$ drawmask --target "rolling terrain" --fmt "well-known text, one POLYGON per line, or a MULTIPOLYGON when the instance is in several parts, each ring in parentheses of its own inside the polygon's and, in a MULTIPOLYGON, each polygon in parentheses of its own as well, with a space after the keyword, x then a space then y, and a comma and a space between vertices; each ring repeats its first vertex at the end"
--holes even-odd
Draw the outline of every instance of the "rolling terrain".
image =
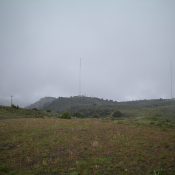
POLYGON ((102 118, 111 117, 114 112, 117 111, 121 111, 123 115, 121 116, 123 117, 133 119, 149 119, 153 118, 156 119, 160 119, 170 121, 174 121, 175 117, 175 100, 173 99, 159 99, 147 100, 143 100, 124 102, 119 102, 115 101, 89 97, 79 96, 74 96, 76 97, 72 97, 68 98, 64 97, 55 98, 52 102, 47 103, 46 102, 44 106, 40 105, 40 108, 37 108, 38 104, 43 104, 43 100, 44 98, 40 100, 34 104, 29 107, 31 110, 31 107, 44 111, 57 112, 55 113, 61 114, 65 112, 69 112, 72 116, 77 116, 75 114, 79 113, 82 117, 87 118, 102 118))
POLYGON ((141 175, 175 175, 175 131, 174 100, 163 100, 148 100, 133 102, 111 102, 107 105, 101 102, 95 105, 100 109, 109 109, 110 113, 102 117, 92 117, 78 118, 72 115, 71 111, 67 111, 71 114, 71 119, 61 119, 62 113, 53 111, 33 109, 24 109, 13 107, 0 107, 0 174, 5 175, 63 175, 141 175), (113 112, 117 110, 122 112, 122 116, 118 117, 113 117, 113 112))

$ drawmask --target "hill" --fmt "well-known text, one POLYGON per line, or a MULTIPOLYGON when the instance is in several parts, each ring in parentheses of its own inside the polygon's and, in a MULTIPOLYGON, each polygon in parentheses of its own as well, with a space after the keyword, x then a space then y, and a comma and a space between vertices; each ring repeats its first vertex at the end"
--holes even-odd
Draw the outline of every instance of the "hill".
POLYGON ((34 108, 42 110, 55 112, 60 113, 66 112, 75 113, 79 112, 83 114, 84 115, 88 116, 97 115, 94 113, 99 113, 99 110, 102 112, 100 113, 103 117, 103 112, 106 116, 106 114, 110 114, 111 109, 108 109, 115 106, 116 106, 118 102, 110 100, 106 100, 98 98, 92 97, 79 96, 75 96, 73 97, 61 97, 53 99, 52 100, 51 102, 47 102, 45 99, 45 98, 40 99, 39 101, 33 104, 26 108, 30 108, 30 109, 34 108))
POLYGON ((41 110, 48 111, 56 112, 60 114, 65 112, 69 112, 70 113, 74 116, 80 115, 86 117, 93 117, 98 118, 105 117, 109 117, 116 111, 121 111, 123 115, 122 114, 123 117, 140 118, 145 118, 159 116, 159 118, 170 119, 175 119, 175 100, 173 99, 162 99, 142 100, 134 101, 122 102, 118 102, 110 100, 106 100, 92 97, 76 96, 74 97, 68 97, 50 98, 53 100, 46 103, 46 98, 43 98, 34 104, 29 107, 36 108, 41 110), (37 104, 42 104, 44 105, 39 105, 39 108, 38 108, 37 104))
POLYGON ((38 101, 33 104, 32 104, 26 108, 31 109, 35 109, 33 108, 38 109, 40 110, 45 108, 44 107, 48 105, 54 101, 55 100, 57 99, 53 97, 45 97, 43 98, 42 98, 38 101))
POLYGON ((46 106, 44 106, 44 109, 51 110, 57 112, 66 112, 64 111, 76 112, 82 109, 89 108, 95 108, 101 106, 113 106, 117 104, 118 103, 111 100, 106 100, 92 97, 76 96, 74 97, 60 97, 55 100, 51 103, 46 106))

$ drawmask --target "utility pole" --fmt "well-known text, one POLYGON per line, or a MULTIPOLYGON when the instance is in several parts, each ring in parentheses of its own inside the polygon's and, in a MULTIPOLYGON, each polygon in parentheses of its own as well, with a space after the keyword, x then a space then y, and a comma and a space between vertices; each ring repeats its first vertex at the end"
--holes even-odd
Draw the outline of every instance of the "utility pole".
POLYGON ((11 94, 11 108, 13 104, 13 96, 11 94))

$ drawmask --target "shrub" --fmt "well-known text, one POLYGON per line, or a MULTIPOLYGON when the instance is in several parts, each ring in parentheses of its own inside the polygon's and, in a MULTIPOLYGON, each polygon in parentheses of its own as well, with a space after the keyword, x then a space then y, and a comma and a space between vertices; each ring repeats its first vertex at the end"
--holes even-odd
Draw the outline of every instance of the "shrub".
POLYGON ((119 111, 115 111, 112 115, 113 118, 118 118, 122 117, 122 113, 119 111))
POLYGON ((77 112, 72 115, 75 117, 80 118, 84 118, 86 117, 82 114, 78 112, 77 112))
POLYGON ((71 119, 71 115, 67 112, 66 112, 62 114, 61 117, 63 119, 71 119))
POLYGON ((13 105, 12 103, 11 107, 15 109, 19 109, 19 106, 17 105, 13 105))
POLYGON ((36 108, 32 108, 32 110, 36 111, 40 111, 36 108))

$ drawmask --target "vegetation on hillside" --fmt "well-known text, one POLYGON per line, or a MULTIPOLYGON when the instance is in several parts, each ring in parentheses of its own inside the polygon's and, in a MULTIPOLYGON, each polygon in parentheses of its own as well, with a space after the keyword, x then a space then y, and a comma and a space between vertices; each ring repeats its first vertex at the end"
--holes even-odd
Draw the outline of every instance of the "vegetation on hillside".
POLYGON ((113 174, 132 175, 174 175, 175 169, 175 113, 175 108, 174 101, 172 100, 162 102, 162 100, 149 101, 118 103, 109 105, 99 104, 92 107, 88 104, 76 111, 55 112, 49 109, 45 110, 31 109, 25 109, 14 106, 10 107, 0 107, 0 174, 5 175, 31 175, 48 174, 71 175, 109 175, 113 174))
POLYGON ((136 175, 155 175, 159 174, 166 175, 174 175, 175 169, 175 149, 175 128, 167 128, 163 130, 159 127, 154 127, 147 125, 136 125, 132 123, 126 123, 122 121, 88 119, 84 120, 80 119, 75 120, 48 119, 25 118, 13 120, 8 119, 0 121, 0 174, 5 175, 31 175, 48 174, 71 175, 109 175, 113 174, 136 175))
POLYGON ((151 120, 157 118, 155 119, 160 119, 163 121, 171 122, 175 121, 175 100, 160 99, 152 100, 145 100, 126 102, 115 102, 111 100, 105 100, 97 98, 87 97, 77 96, 75 97, 65 98, 61 97, 54 100, 50 103, 44 106, 43 106, 42 110, 47 112, 56 113, 60 116, 64 113, 67 112, 73 117, 80 118, 110 118, 110 117, 123 119, 124 118, 137 119, 137 120, 141 119, 142 122, 144 120, 142 119, 147 119, 151 120), (113 116, 116 111, 117 111, 122 114, 120 117, 113 117, 113 116))

